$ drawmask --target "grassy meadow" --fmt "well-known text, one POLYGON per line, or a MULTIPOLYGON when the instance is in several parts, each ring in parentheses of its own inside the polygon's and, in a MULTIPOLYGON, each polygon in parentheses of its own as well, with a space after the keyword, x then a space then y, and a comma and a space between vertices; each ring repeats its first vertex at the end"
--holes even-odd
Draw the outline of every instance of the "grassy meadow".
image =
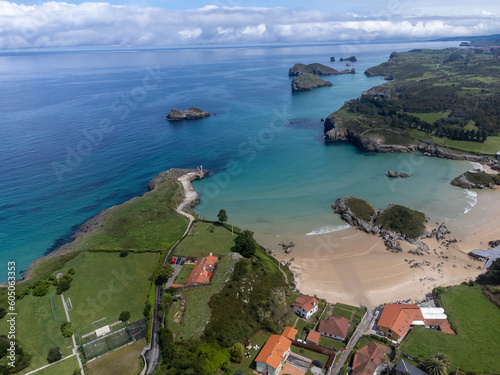
POLYGON ((184 238, 182 242, 175 248, 175 255, 180 256, 190 256, 198 258, 209 255, 211 252, 215 255, 224 255, 229 253, 234 245, 234 240, 237 234, 233 234, 226 228, 216 224, 204 222, 195 222, 188 236, 184 238))

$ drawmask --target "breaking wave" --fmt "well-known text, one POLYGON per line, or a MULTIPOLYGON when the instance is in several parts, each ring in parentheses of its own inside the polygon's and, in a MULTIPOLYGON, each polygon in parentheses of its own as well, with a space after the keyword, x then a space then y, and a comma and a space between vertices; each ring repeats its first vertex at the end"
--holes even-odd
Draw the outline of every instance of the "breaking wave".
POLYGON ((477 193, 474 191, 469 190, 465 189, 464 192, 466 194, 466 198, 468 205, 468 206, 464 208, 464 214, 468 213, 476 204, 477 202, 477 193))
POLYGON ((316 235, 325 234, 327 233, 339 231, 350 228, 351 226, 348 224, 344 224, 346 225, 334 226, 326 226, 322 227, 318 230, 315 230, 308 233, 305 235, 316 235))

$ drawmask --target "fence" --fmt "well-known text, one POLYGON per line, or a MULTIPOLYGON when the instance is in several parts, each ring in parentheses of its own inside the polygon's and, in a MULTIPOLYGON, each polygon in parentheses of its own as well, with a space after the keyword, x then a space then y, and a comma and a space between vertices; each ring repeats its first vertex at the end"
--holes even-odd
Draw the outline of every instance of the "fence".
POLYGON ((331 366, 335 358, 335 352, 314 345, 298 342, 300 341, 293 340, 292 344, 295 346, 319 353, 326 355, 329 357, 325 367, 328 368, 331 366))

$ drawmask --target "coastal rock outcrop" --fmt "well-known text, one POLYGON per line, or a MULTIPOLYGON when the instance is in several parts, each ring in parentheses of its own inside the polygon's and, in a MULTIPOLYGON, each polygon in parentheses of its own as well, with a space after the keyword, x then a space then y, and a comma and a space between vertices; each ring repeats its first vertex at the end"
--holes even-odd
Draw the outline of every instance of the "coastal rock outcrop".
POLYGON ((345 62, 343 61, 357 62, 357 58, 355 56, 351 56, 347 58, 340 58, 340 60, 338 61, 345 62))
POLYGON ((309 73, 305 73, 307 74, 302 74, 294 78, 291 84, 292 92, 297 92, 310 91, 316 88, 334 86, 331 82, 323 80, 319 76, 309 73))
POLYGON ((397 178, 399 177, 399 173, 395 172, 396 171, 389 170, 387 174, 388 177, 393 178, 397 178))
POLYGON ((322 64, 316 63, 306 65, 301 63, 296 63, 293 67, 289 69, 289 76, 299 76, 304 74, 327 75, 335 75, 344 74, 337 70, 322 64))
POLYGON ((475 189, 494 188, 495 185, 500 185, 500 174, 490 174, 480 171, 468 171, 457 177, 451 181, 452 185, 466 189, 475 189))
POLYGON ((199 119, 204 118, 210 116, 210 113, 204 111, 195 107, 192 107, 188 109, 183 111, 181 111, 176 109, 172 109, 168 115, 167 114, 166 119, 173 121, 182 120, 188 120, 199 119))
POLYGON ((340 215, 342 219, 352 226, 357 228, 367 233, 378 234, 383 239, 387 249, 398 252, 402 250, 400 243, 397 241, 404 241, 417 246, 416 253, 429 252, 428 246, 422 242, 422 238, 426 238, 430 235, 425 229, 426 216, 422 213, 403 206, 395 205, 390 205, 384 210, 377 209, 365 201, 361 199, 353 197, 343 197, 336 200, 332 207, 336 213, 340 215))

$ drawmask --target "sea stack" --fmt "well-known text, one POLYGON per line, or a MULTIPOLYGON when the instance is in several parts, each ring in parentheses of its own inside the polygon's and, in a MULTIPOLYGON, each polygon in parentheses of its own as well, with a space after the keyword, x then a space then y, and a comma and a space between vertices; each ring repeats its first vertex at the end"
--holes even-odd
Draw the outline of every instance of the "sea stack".
POLYGON ((210 113, 204 111, 200 109, 193 107, 192 107, 187 110, 181 111, 176 109, 172 109, 170 112, 165 118, 171 121, 182 120, 188 120, 199 119, 204 118, 210 116, 210 113))

